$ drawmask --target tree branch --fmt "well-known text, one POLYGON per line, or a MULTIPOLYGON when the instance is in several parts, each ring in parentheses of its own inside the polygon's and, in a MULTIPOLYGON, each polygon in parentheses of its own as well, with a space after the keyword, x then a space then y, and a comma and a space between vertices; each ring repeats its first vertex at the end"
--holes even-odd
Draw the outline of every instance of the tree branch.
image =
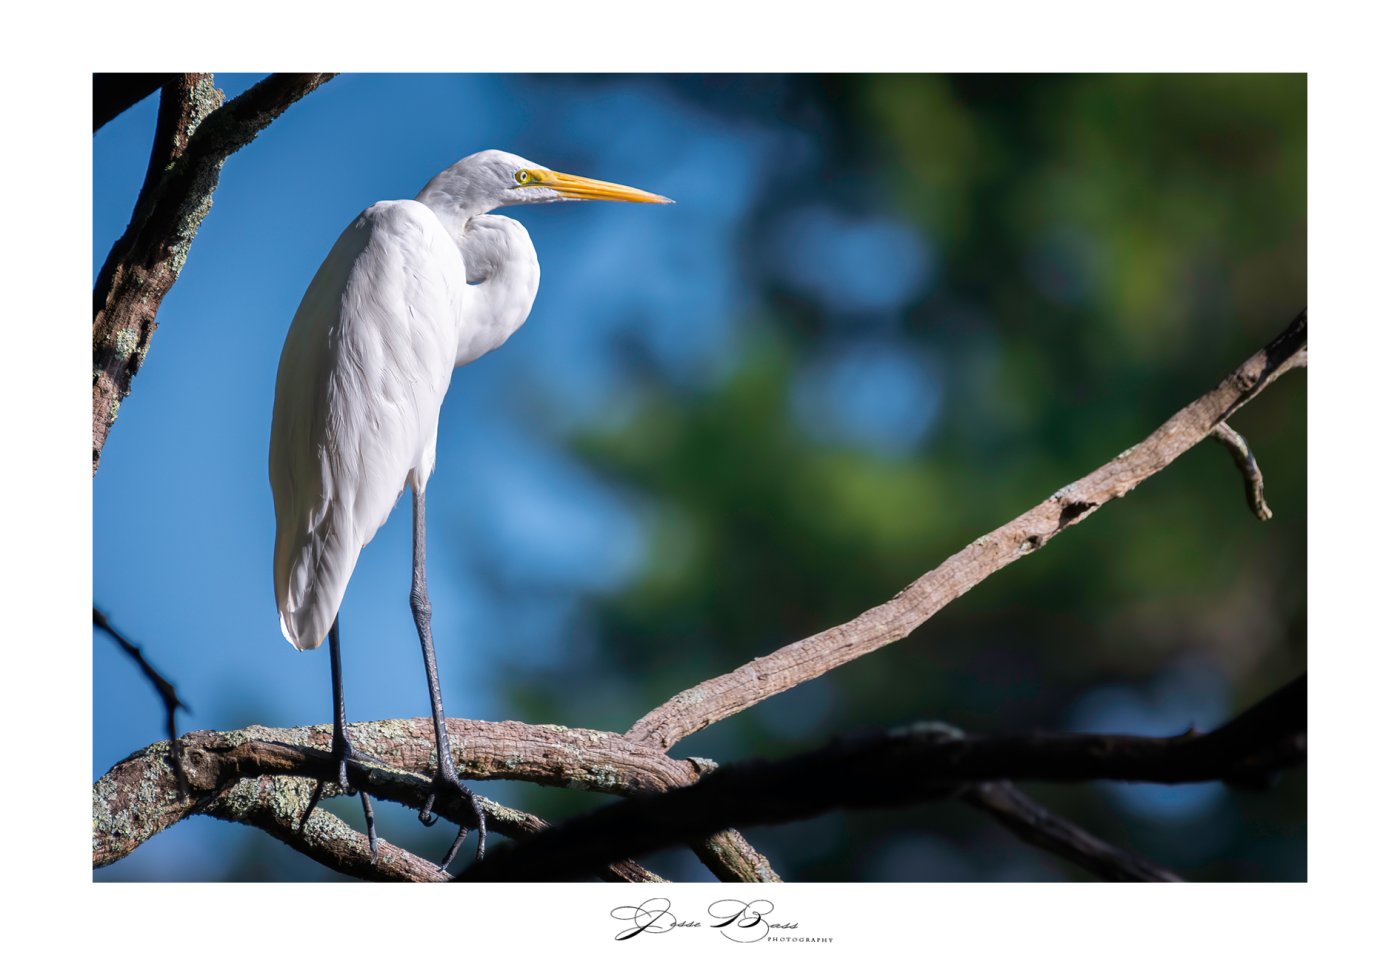
POLYGON ((1245 438, 1226 423, 1221 421, 1212 431, 1210 435, 1229 450, 1244 480, 1246 500, 1251 510, 1260 521, 1266 521, 1272 518, 1272 512, 1264 497, 1264 485, 1262 472, 1245 438))
POLYGON ((107 123, 168 83, 178 78, 182 74, 170 73, 93 73, 93 130, 94 134, 107 123))
POLYGON ((93 474, 110 429, 151 344, 157 310, 181 271, 193 239, 211 205, 223 163, 293 103, 328 80, 334 74, 274 74, 222 106, 222 93, 214 88, 211 74, 185 74, 165 85, 146 181, 127 229, 108 254, 94 289, 93 356, 93 474))
POLYGON ((783 760, 752 760, 725 766, 689 787, 611 805, 574 819, 515 848, 498 848, 459 878, 472 881, 556 880, 573 878, 617 857, 641 855, 724 827, 788 822, 839 808, 866 808, 937 800, 960 794, 964 785, 1013 779, 1070 782, 1106 779, 1166 783, 1210 781, 1256 782, 1261 771, 1274 771, 1303 759, 1306 727, 1306 684, 1302 677, 1220 729, 1207 734, 1189 733, 1169 738, 1090 734, 1042 733, 1008 736, 958 735, 940 723, 839 739, 816 751, 783 760), (831 780, 851 781, 850 786, 832 787, 831 780))
MULTIPOLYGON (((471 879, 524 879, 590 872, 623 856, 686 841, 722 879, 778 880, 766 860, 727 827, 746 822, 779 822, 839 807, 869 806, 961 795, 1028 839, 1112 878, 1174 878, 1058 820, 1001 781, 1018 778, 1049 780, 1126 779, 1165 782, 1217 779, 1239 786, 1263 786, 1281 769, 1302 761, 1306 748, 1305 683, 1301 680, 1216 732, 1165 739, 1096 735, 1036 734, 1013 737, 954 737, 943 724, 838 741, 820 751, 783 761, 731 765, 701 779, 714 764, 697 758, 674 760, 664 752, 690 733, 906 635, 962 593, 1164 468, 1288 370, 1307 364, 1306 309, 1284 332, 1213 390, 1172 417, 1143 442, 952 557, 878 608, 681 694, 642 718, 626 736, 553 726, 447 720, 451 745, 464 777, 516 779, 637 797, 538 834, 520 849, 494 852, 466 874, 471 879), (828 785, 836 776, 860 781, 856 789, 837 792, 828 785)), ((94 867, 107 865, 189 813, 205 812, 224 789, 257 777, 260 790, 296 776, 334 781, 328 726, 283 729, 256 727, 229 733, 203 732, 152 745, 116 765, 93 786, 94 867), (182 767, 202 797, 173 784, 182 767)), ((431 723, 419 719, 355 725, 357 746, 373 764, 351 765, 352 783, 369 793, 419 806, 434 762, 431 723)), ((262 809, 248 819, 272 832, 284 828, 283 819, 262 809)), ((655 878, 634 864, 614 864, 613 879, 655 878)), ((459 823, 471 819, 467 809, 448 799, 441 814, 459 823)), ((301 808, 309 791, 291 802, 301 808)))
MULTIPOLYGON (((397 848, 371 862, 367 838, 345 825, 310 831, 319 811, 313 813, 305 834, 299 832, 299 819, 311 796, 311 780, 325 781, 327 797, 338 795, 336 762, 329 755, 330 728, 322 725, 284 730, 254 726, 234 733, 195 732, 183 737, 174 751, 168 742, 155 743, 121 762, 96 783, 93 796, 94 868, 115 863, 158 832, 188 816, 201 813, 258 827, 337 871, 366 879, 389 880, 417 879, 426 863, 397 848), (185 792, 172 784, 182 771, 189 782, 185 792)), ((511 763, 522 778, 563 784, 579 779, 592 780, 598 787, 649 787, 655 777, 671 777, 672 763, 681 771, 677 781, 694 779, 686 764, 657 753, 653 770, 624 769, 619 779, 608 780, 608 760, 625 763, 627 746, 612 749, 607 741, 587 755, 578 752, 581 737, 619 737, 554 727, 449 720, 453 749, 463 748, 467 736, 477 745, 477 761, 498 778, 511 776, 511 763), (481 753, 481 741, 489 741, 489 753, 481 753)), ((359 750, 366 757, 384 764, 350 764, 351 784, 377 797, 417 809, 431 793, 432 739, 412 736, 432 727, 428 719, 350 725, 359 750)), ((493 831, 514 838, 535 836, 549 828, 545 820, 488 800, 483 802, 493 831)), ((663 879, 629 860, 597 868, 606 880, 661 883, 663 879)), ((435 808, 442 817, 460 825, 472 825, 475 815, 463 799, 439 795, 435 808)))
POLYGON ((986 812, 996 821, 1025 841, 1078 864, 1106 880, 1118 882, 1182 882, 1180 876, 1149 861, 1104 842, 1076 825, 1054 814, 1031 799, 1019 789, 1007 782, 987 782, 966 788, 960 795, 963 801, 986 812))
MULTIPOLYGON (((93 791, 93 863, 96 868, 119 860, 146 840, 199 809, 199 802, 239 779, 273 776, 308 777, 334 783, 337 768, 329 756, 331 730, 328 724, 286 729, 255 726, 232 732, 196 731, 179 739, 179 763, 190 783, 190 792, 181 795, 175 781, 178 770, 168 741, 153 744, 121 761, 95 783, 93 791)), ((629 796, 687 785, 700 777, 695 765, 634 744, 619 735, 547 725, 447 719, 452 755, 464 777, 513 779, 629 796)), ((351 782, 379 798, 421 807, 435 762, 431 720, 420 718, 351 724, 351 735, 368 764, 350 764, 351 782)), ((436 807, 444 817, 463 824, 473 819, 466 805, 440 796, 436 807)))
MULTIPOLYGON (((135 661, 143 674, 159 695, 166 712, 166 736, 172 747, 177 747, 176 715, 180 709, 190 714, 191 708, 180 699, 173 684, 155 669, 145 657, 141 649, 118 632, 101 611, 93 607, 93 625, 107 633, 124 652, 135 661)), ((182 789, 188 785, 176 764, 176 786, 182 789)))
POLYGON ((726 829, 701 841, 692 841, 691 847, 701 861, 723 882, 760 883, 779 883, 783 882, 766 857, 749 844, 737 830, 726 829))
POLYGON ((435 865, 381 838, 377 842, 377 854, 371 862, 367 837, 351 827, 334 814, 320 808, 313 810, 304 827, 300 826, 301 813, 311 795, 312 783, 306 779, 261 777, 238 781, 201 805, 199 812, 210 817, 243 824, 262 830, 306 856, 344 875, 375 882, 446 882, 451 876, 435 865))
POLYGON ((173 742, 176 738, 176 713, 180 710, 191 713, 189 706, 180 699, 174 685, 154 668, 145 657, 141 649, 118 632, 101 611, 93 607, 93 625, 108 634, 126 654, 133 659, 159 695, 166 710, 167 738, 173 742))
POLYGON ((1122 497, 1212 433, 1214 429, 1286 371, 1307 364, 1306 309, 1271 343, 1248 359, 1215 388, 1178 412, 1148 437, 1089 474, 1054 493, 1042 503, 975 541, 912 583, 893 598, 850 621, 794 643, 680 693, 641 718, 625 735, 640 744, 669 749, 680 739, 792 687, 906 637, 945 606, 1005 566, 1038 551, 1063 530, 1078 523, 1109 501, 1122 497))

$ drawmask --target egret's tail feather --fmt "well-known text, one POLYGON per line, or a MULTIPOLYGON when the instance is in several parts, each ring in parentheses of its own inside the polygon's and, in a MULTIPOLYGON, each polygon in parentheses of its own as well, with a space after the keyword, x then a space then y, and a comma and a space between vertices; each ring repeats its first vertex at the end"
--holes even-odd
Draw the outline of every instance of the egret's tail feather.
POLYGON ((282 633, 291 644, 300 650, 315 649, 323 643, 338 612, 358 557, 359 549, 334 530, 324 533, 324 525, 305 536, 290 549, 286 563, 276 562, 276 585, 282 633))

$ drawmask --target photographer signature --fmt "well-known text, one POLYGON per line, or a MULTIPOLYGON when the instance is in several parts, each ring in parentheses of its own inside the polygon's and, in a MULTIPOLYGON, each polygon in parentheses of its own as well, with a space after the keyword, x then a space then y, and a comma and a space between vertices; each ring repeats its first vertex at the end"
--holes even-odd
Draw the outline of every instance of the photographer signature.
MULTIPOLYGON (((798 923, 769 923, 766 918, 774 911, 774 904, 767 900, 745 901, 726 898, 711 904, 707 911, 710 918, 719 921, 709 924, 709 928, 718 929, 725 938, 735 942, 757 942, 766 938, 772 929, 798 929, 798 923)), ((678 928, 701 928, 703 924, 694 920, 682 920, 671 913, 671 900, 659 897, 647 900, 638 906, 620 906, 613 909, 610 914, 612 918, 632 924, 614 936, 619 941, 631 939, 643 934, 663 934, 678 928)))

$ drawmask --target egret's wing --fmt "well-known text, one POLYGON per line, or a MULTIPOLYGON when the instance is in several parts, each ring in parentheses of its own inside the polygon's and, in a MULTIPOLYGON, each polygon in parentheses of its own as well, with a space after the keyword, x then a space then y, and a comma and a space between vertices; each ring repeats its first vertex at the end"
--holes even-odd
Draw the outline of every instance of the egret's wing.
POLYGON ((411 472, 421 487, 432 468, 439 409, 453 368, 464 284, 461 256, 443 226, 424 205, 407 201, 375 204, 345 230, 314 277, 291 324, 279 364, 268 466, 277 519, 274 565, 275 588, 284 636, 299 649, 319 647, 336 615, 360 551, 388 517, 411 472))

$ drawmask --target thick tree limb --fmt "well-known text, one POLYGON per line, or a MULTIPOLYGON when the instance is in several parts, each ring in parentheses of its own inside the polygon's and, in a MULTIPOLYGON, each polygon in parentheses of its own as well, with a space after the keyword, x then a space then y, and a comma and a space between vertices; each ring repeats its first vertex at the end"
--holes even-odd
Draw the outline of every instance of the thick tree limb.
MULTIPOLYGON (((1057 820, 1003 782, 1010 779, 1069 780, 1114 779, 1177 782, 1214 779, 1241 786, 1266 785, 1279 770, 1302 761, 1306 748, 1306 689, 1302 679, 1216 732, 1167 739, 1061 734, 985 737, 954 735, 942 724, 839 741, 817 752, 788 760, 731 765, 701 779, 714 765, 698 758, 675 760, 664 752, 689 733, 904 636, 960 594, 1160 470, 1207 435, 1283 373, 1307 363, 1306 310, 1274 342, 1250 358, 1221 385, 1177 414, 1139 445, 953 556, 881 607, 672 698, 638 722, 626 736, 563 727, 447 720, 455 760, 465 776, 517 779, 637 797, 536 835, 517 850, 496 851, 466 875, 473 879, 543 879, 592 872, 619 858, 686 841, 722 879, 777 879, 767 861, 727 827, 747 822, 779 822, 829 810, 962 796, 1030 840, 1111 878, 1168 879, 1175 877, 1057 820), (856 787, 835 791, 831 779, 854 779, 856 787)), ((175 747, 159 742, 122 761, 93 785, 94 867, 107 865, 189 813, 212 811, 227 790, 257 779, 260 798, 273 799, 296 778, 334 779, 328 726, 283 730, 255 727, 238 732, 189 734, 175 747), (194 782, 193 794, 174 785, 181 767, 194 782)), ((420 719, 353 725, 356 745, 374 765, 352 765, 352 783, 378 796, 420 806, 433 761, 431 723, 420 719)), ((286 826, 279 807, 245 812, 246 821, 280 834, 286 826)), ((611 879, 656 878, 633 864, 613 864, 611 879)), ((448 800, 441 815, 458 823, 471 819, 467 809, 448 800)), ((365 867, 378 878, 364 851, 354 862, 342 854, 326 865, 365 867)), ((416 863, 396 861, 392 878, 411 878, 416 863)), ((333 849, 306 844, 305 851, 330 860, 333 849)), ((522 837, 538 831, 543 822, 516 827, 522 837)), ((343 832, 330 840, 339 854, 349 839, 343 832)), ((509 810, 493 826, 509 833, 509 810)), ((290 800, 300 812, 310 791, 290 800)))
POLYGON ((1273 342, 1249 358, 1214 389, 1178 412, 1146 439, 1003 526, 979 538, 885 602, 850 621, 794 643, 680 693, 640 719, 626 735, 641 744, 668 749, 684 737, 785 690, 906 637, 946 605, 1007 565, 1039 550, 1063 530, 1078 523, 1109 501, 1122 497, 1212 433, 1224 421, 1286 371, 1307 363, 1306 309, 1273 342))
POLYGON ((108 122, 181 75, 174 73, 94 73, 93 78, 93 128, 94 134, 108 122))
POLYGON ((119 408, 150 347, 157 310, 182 269, 192 241, 210 207, 223 163, 287 108, 330 78, 333 74, 274 74, 225 105, 209 74, 184 74, 165 84, 148 173, 130 223, 108 255, 94 289, 93 354, 93 473, 119 408))
MULTIPOLYGON (((949 796, 968 783, 1028 778, 1067 781, 1104 778, 1178 782, 1213 778, 1251 786, 1301 759, 1305 749, 1305 684, 1301 680, 1216 732, 1161 739, 1102 735, 1038 734, 1016 737, 951 737, 946 725, 926 725, 899 732, 841 740, 813 754, 784 761, 734 765, 702 778, 703 761, 680 761, 616 735, 547 725, 448 720, 454 757, 474 776, 508 778, 640 797, 678 786, 679 812, 663 803, 658 831, 656 810, 648 811, 638 832, 655 841, 659 834, 693 843, 730 825, 791 819, 839 806, 860 806, 949 796), (828 785, 833 778, 860 781, 857 789, 838 792, 828 785)), ((308 777, 334 782, 336 767, 328 752, 330 729, 324 725, 286 730, 257 727, 231 733, 195 732, 181 739, 177 754, 191 785, 183 792, 176 784, 177 769, 169 742, 155 743, 117 765, 95 784, 93 797, 94 867, 112 863, 164 828, 193 813, 210 813, 256 825, 285 840, 309 797, 308 777), (242 809, 210 801, 255 778, 259 805, 242 809)), ((352 736, 370 764, 351 765, 352 783, 377 797, 418 807, 426 796, 433 755, 428 719, 352 724, 352 736)), ((321 841, 307 851, 341 871, 377 878, 408 878, 416 864, 395 857, 376 870, 362 837, 351 848, 339 831, 307 837, 321 841)), ((741 861, 722 864, 735 878, 774 879, 765 859, 723 835, 710 839, 709 855, 738 854, 741 861)), ((504 834, 526 836, 539 832, 542 824, 515 811, 492 807, 492 826, 504 834)), ((458 823, 471 821, 470 808, 450 799, 438 805, 443 817, 458 823)), ((645 872, 624 861, 613 866, 612 879, 647 879, 645 872)), ((1043 847, 1069 839, 1043 823, 1043 847)), ((627 845, 608 826, 601 837, 604 848, 627 845)), ((581 819, 588 820, 625 810, 629 802, 581 819)), ((615 862, 611 857, 577 872, 600 870, 615 862)), ((548 848, 556 838, 551 831, 535 838, 548 848)), ((567 843, 579 823, 561 827, 567 843)), ((655 801, 643 798, 634 805, 651 808, 655 801)))
POLYGON ((367 838, 333 814, 321 808, 314 809, 303 828, 299 824, 301 813, 311 795, 312 783, 306 779, 261 777, 238 781, 202 805, 199 812, 218 819, 245 824, 262 830, 306 856, 342 874, 365 880, 383 882, 444 882, 452 878, 435 865, 381 838, 375 859, 371 862, 367 838))
MULTIPOLYGON (((328 753, 332 732, 328 725, 284 729, 255 726, 232 732, 197 731, 180 738, 178 754, 192 789, 183 795, 175 784, 177 771, 168 742, 154 743, 117 764, 93 786, 93 860, 95 868, 114 862, 160 831, 199 810, 200 801, 242 778, 292 775, 334 781, 336 768, 328 753)), ((453 756, 464 775, 479 778, 511 779, 625 795, 654 792, 691 783, 700 777, 695 765, 634 744, 619 735, 547 725, 448 719, 447 724, 453 756)), ((384 766, 350 765, 352 783, 377 797, 420 807, 427 791, 419 792, 435 763, 430 719, 421 718, 350 724, 350 735, 363 756, 384 766)), ((471 821, 467 807, 439 796, 440 815, 459 823, 471 821)))
MULTIPOLYGON (((316 778, 327 783, 327 797, 336 795, 337 766, 329 754, 329 726, 284 729, 253 727, 233 733, 194 732, 181 739, 175 750, 165 741, 147 747, 118 764, 93 787, 94 868, 116 862, 152 836, 189 815, 201 813, 256 826, 340 872, 368 879, 411 880, 427 861, 405 859, 402 849, 371 863, 367 838, 348 827, 311 830, 321 811, 313 812, 305 834, 296 832, 316 778), (173 784, 182 769, 190 784, 184 792, 173 784)), ((491 776, 541 780, 565 786, 584 778, 596 787, 649 787, 656 778, 687 782, 695 777, 689 765, 657 753, 654 769, 637 771, 637 759, 626 765, 630 744, 611 749, 606 742, 585 755, 578 743, 591 737, 622 738, 566 728, 449 720, 454 752, 471 736, 480 766, 491 768, 491 776), (624 764, 621 778, 612 778, 610 761, 624 764)), ((430 738, 414 738, 432 723, 425 719, 351 725, 351 734, 364 757, 384 762, 385 766, 350 765, 351 783, 378 798, 420 808, 428 795, 433 752, 430 738)), ((492 829, 503 835, 518 838, 536 835, 549 827, 540 818, 484 800, 492 829)), ((628 860, 598 868, 606 880, 660 882, 661 878, 628 860)), ((439 796, 435 809, 444 818, 460 825, 471 825, 475 816, 465 801, 439 796)))
MULTIPOLYGON (((376 855, 371 859, 367 838, 332 813, 317 807, 303 827, 299 821, 306 801, 311 797, 312 784, 308 779, 291 777, 258 777, 238 781, 201 806, 200 814, 257 827, 308 857, 344 875, 375 882, 450 882, 451 874, 432 863, 381 838, 376 855)), ((519 839, 543 832, 549 825, 537 817, 488 800, 482 801, 493 832, 519 839)), ((611 882, 666 882, 660 877, 632 861, 623 861, 603 869, 601 876, 611 882)))
POLYGON ((960 794, 964 785, 1003 780, 1078 782, 1101 779, 1167 783, 1256 780, 1261 771, 1273 771, 1302 760, 1306 727, 1306 685, 1302 677, 1225 726, 1210 733, 1165 738, 1088 734, 1044 733, 1010 736, 954 735, 941 723, 840 739, 818 750, 782 761, 754 760, 725 766, 688 787, 615 804, 574 819, 515 848, 498 848, 459 878, 474 881, 553 880, 574 878, 620 856, 636 856, 728 826, 783 823, 839 808, 865 808, 937 800, 960 794), (833 780, 850 781, 842 787, 831 786, 833 780))

